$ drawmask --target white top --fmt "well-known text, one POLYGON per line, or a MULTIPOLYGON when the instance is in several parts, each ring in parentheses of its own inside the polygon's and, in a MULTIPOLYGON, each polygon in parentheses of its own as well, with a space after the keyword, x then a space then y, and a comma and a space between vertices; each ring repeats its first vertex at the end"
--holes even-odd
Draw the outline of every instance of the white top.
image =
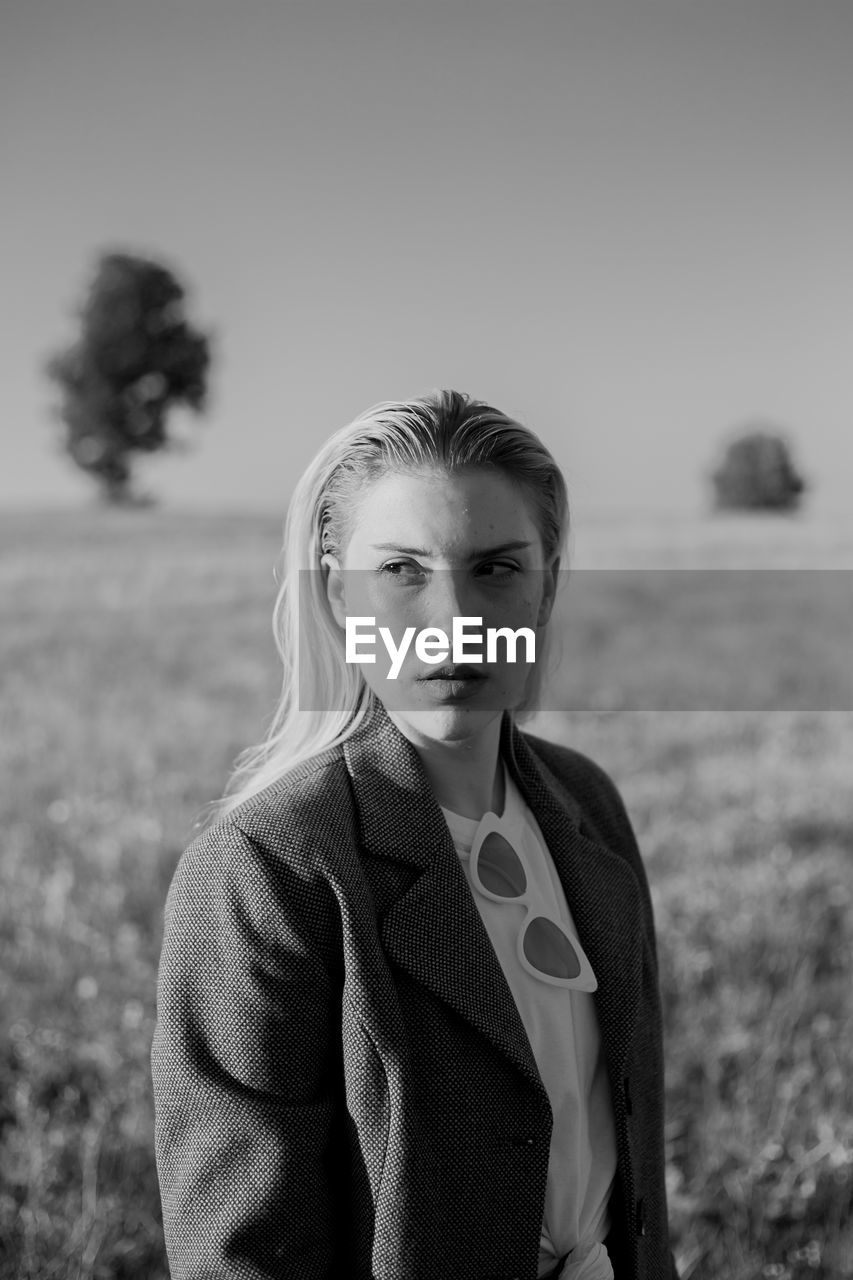
MULTIPOLYGON (((598 1280, 613 1275, 605 1250, 589 1247, 604 1240, 609 1228, 608 1202, 616 1170, 616 1145, 607 1071, 592 994, 539 980, 520 964, 517 952, 518 934, 528 913, 528 906, 511 901, 493 902, 472 884, 469 857, 479 823, 443 808, 444 816, 465 870, 473 896, 521 1016, 552 1109, 553 1123, 544 1218, 540 1240, 539 1275, 544 1274, 563 1253, 577 1251, 562 1274, 598 1280)), ((506 801, 501 821, 513 834, 513 848, 518 840, 531 894, 576 939, 577 935, 561 883, 537 822, 511 778, 504 769, 506 801)))

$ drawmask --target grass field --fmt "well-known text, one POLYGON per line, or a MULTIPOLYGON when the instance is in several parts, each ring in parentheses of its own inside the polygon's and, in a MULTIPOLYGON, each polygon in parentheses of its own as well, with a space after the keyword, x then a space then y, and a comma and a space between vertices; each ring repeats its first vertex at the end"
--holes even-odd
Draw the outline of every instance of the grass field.
MULTIPOLYGON (((0 1280, 157 1280, 166 1275, 154 1162, 148 1059, 164 894, 196 813, 220 790, 237 750, 260 737, 279 685, 269 626, 279 529, 277 521, 137 512, 0 516, 0 678, 2 682, 2 893, 0 928, 0 1280)), ((624 793, 646 858, 657 911, 667 1038, 669 1179, 674 1242, 685 1280, 853 1278, 853 1013, 851 1002, 853 819, 853 711, 636 710, 622 709, 545 715, 533 726, 594 756, 614 775, 624 793)), ((853 539, 790 523, 727 522, 689 530, 594 528, 577 541, 582 562, 592 567, 851 567, 853 539)), ((644 647, 638 601, 617 591, 585 643, 571 647, 571 662, 583 666, 603 633, 635 634, 634 676, 642 679, 643 652, 660 664, 662 646, 644 647)), ((830 646, 837 671, 845 668, 850 639, 840 631, 830 646)), ((790 607, 807 624, 802 598, 790 607)))

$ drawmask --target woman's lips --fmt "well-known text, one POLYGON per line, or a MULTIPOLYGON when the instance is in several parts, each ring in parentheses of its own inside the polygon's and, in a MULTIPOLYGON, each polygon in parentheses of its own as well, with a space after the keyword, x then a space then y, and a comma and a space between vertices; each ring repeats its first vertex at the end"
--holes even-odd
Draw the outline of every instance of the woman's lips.
POLYGON ((449 682, 476 680, 483 680, 487 678, 486 673, 476 667, 462 664, 449 664, 438 668, 426 675, 418 678, 423 682, 429 682, 434 681, 449 682))
POLYGON ((471 666, 458 665, 441 667, 427 675, 418 678, 420 684, 431 698, 441 701, 449 701, 464 700, 477 694, 488 681, 488 674, 471 666))

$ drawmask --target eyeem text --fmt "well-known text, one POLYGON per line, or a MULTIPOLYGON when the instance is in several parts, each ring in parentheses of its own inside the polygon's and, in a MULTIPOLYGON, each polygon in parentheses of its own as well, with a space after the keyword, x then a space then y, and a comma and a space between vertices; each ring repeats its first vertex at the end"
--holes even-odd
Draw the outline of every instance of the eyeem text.
MULTIPOLYGON (((436 665, 448 659, 455 664, 474 664, 483 662, 483 642, 485 636, 485 662, 498 662, 498 640, 502 638, 506 645, 506 660, 515 664, 519 637, 525 641, 525 663, 535 662, 535 631, 527 626, 515 630, 505 627, 482 629, 482 617, 453 617, 451 639, 443 629, 429 627, 418 631, 412 626, 406 628, 398 646, 389 628, 380 625, 378 633, 391 660, 388 678, 396 679, 414 639, 414 653, 421 662, 436 665), (479 645, 479 653, 468 647, 479 645)), ((347 616, 345 626, 347 663, 375 664, 375 652, 365 651, 376 647, 375 616, 347 616)))

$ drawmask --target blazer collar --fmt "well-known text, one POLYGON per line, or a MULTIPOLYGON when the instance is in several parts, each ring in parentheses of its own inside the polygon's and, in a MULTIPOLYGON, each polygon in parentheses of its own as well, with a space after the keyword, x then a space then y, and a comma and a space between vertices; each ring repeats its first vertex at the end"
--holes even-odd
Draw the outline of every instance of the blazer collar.
MULTIPOLYGON (((380 869, 370 860, 390 861, 409 869, 379 922, 383 946, 390 960, 458 1013, 500 1050, 535 1087, 543 1088, 526 1032, 472 895, 448 828, 416 751, 378 703, 343 747, 359 813, 365 871, 369 878, 380 869)), ((537 820, 560 877, 579 936, 597 977, 596 1008, 611 1072, 619 1079, 638 1008, 641 978, 641 903, 639 885, 627 862, 584 830, 584 814, 577 800, 536 755, 507 712, 501 726, 501 754, 537 820)))

